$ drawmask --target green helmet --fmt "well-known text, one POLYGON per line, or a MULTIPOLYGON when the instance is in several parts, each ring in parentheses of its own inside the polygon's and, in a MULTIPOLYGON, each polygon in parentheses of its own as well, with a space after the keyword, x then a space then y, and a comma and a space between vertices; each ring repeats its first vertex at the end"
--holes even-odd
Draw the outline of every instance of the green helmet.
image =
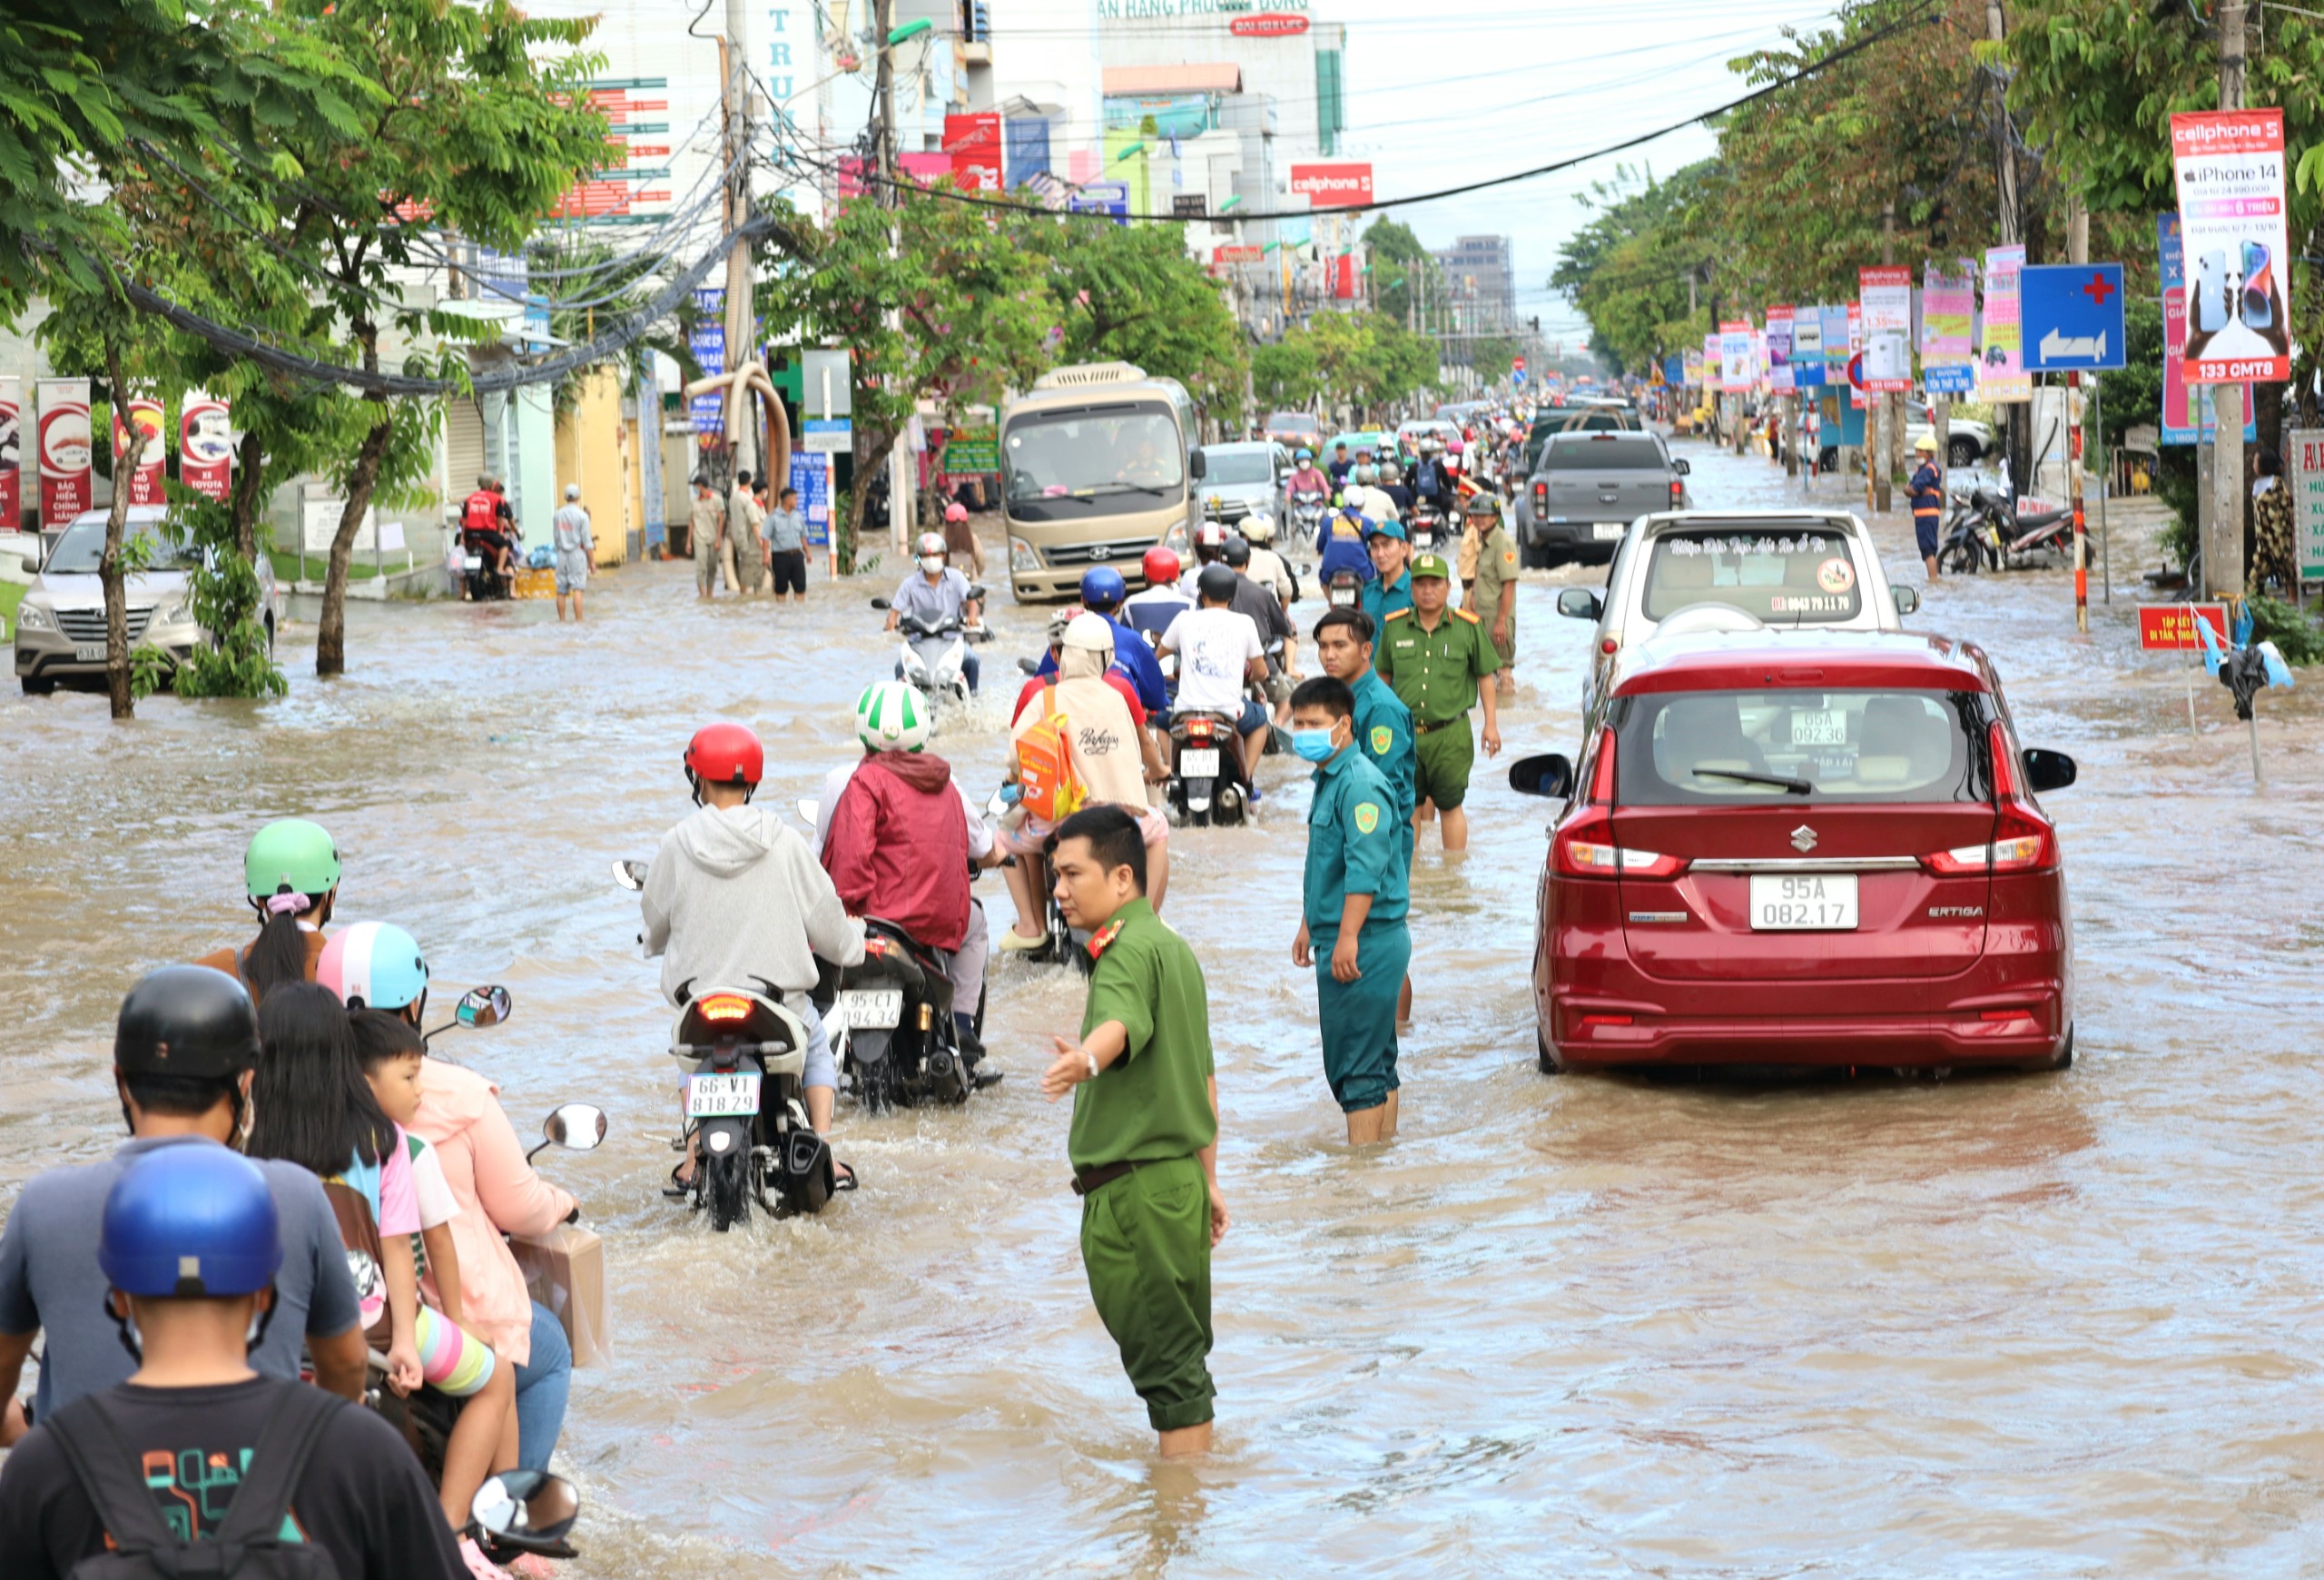
POLYGON ((340 881, 340 862, 330 834, 318 825, 300 819, 283 819, 266 825, 251 841, 245 856, 246 893, 253 901, 264 901, 287 888, 292 894, 320 895, 332 891, 340 881))
POLYGON ((926 746, 931 728, 927 702, 914 686, 901 681, 891 680, 872 683, 861 694, 855 706, 856 731, 860 741, 868 752, 918 752, 926 746))

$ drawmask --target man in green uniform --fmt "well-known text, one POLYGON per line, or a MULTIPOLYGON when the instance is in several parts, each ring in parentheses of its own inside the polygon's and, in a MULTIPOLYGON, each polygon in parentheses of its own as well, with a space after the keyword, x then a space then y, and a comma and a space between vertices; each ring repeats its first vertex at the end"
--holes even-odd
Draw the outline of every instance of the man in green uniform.
POLYGON ((1292 696, 1294 752, 1315 765, 1304 882, 1303 917, 1292 951, 1295 964, 1315 968, 1324 1073, 1346 1117, 1349 1144, 1363 1145, 1395 1138, 1398 1114, 1396 1002, 1410 963, 1406 856, 1394 825, 1394 792, 1354 741, 1354 696, 1344 683, 1327 675, 1304 682, 1292 696))
POLYGON ((1376 634, 1389 614, 1399 609, 1409 610, 1414 603, 1407 569, 1410 548, 1404 527, 1395 520, 1379 521, 1366 538, 1366 548, 1376 573, 1374 578, 1363 584, 1359 593, 1359 607, 1371 617, 1376 634))
POLYGON ((1463 607, 1475 615, 1488 632, 1499 657, 1501 676, 1495 689, 1512 684, 1514 657, 1514 599, 1520 568, 1518 549, 1502 519, 1499 497, 1482 493, 1469 499, 1464 513, 1468 539, 1475 550, 1475 573, 1468 584, 1463 607))
POLYGON ((1049 1101, 1075 1091, 1068 1151, 1083 1206, 1080 1239, 1091 1295, 1167 1457, 1204 1453, 1210 1447, 1215 1389, 1206 1361, 1213 1342, 1209 1259, 1229 1220, 1216 1179, 1216 1093, 1204 976, 1190 946, 1157 919, 1146 898, 1146 846, 1137 822, 1117 805, 1086 807, 1063 821, 1046 843, 1060 906, 1071 925, 1095 930, 1088 947, 1094 960, 1079 1040, 1054 1037, 1056 1058, 1040 1082, 1049 1101))
POLYGON ((1494 677, 1500 660, 1478 616, 1448 607, 1450 570, 1441 555, 1421 555, 1413 567, 1413 608, 1390 616, 1375 655, 1375 667, 1412 711, 1415 737, 1415 789, 1423 822, 1433 812, 1442 814, 1442 843, 1447 851, 1465 850, 1467 830, 1463 807, 1474 752, 1467 712, 1482 700, 1484 745, 1489 756, 1501 750, 1494 677))

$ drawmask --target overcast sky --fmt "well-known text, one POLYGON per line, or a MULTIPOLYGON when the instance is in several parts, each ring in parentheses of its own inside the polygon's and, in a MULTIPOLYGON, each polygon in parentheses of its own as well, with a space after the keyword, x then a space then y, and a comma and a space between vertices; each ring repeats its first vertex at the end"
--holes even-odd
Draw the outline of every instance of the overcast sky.
MULTIPOLYGON (((1809 29, 1828 21, 1833 7, 1799 0, 1473 0, 1455 9, 1394 0, 1319 0, 1316 15, 1347 24, 1347 157, 1374 163, 1375 197, 1392 198, 1536 166, 1609 144, 1724 103, 1748 89, 1725 63, 1780 40, 1783 25, 1809 29)), ((1710 133, 1693 126, 1617 157, 1486 193, 1389 210, 1434 249, 1464 233, 1502 233, 1512 237, 1520 317, 1539 314, 1549 338, 1586 339, 1586 326, 1545 284, 1560 243, 1591 217, 1575 199, 1623 164, 1649 164, 1659 175, 1712 153, 1710 133)))

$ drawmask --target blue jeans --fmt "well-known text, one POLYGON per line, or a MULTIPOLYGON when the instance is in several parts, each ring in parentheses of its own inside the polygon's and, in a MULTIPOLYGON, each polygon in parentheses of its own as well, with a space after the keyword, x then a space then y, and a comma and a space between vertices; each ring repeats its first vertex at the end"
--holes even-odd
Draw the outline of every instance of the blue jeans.
POLYGON ((519 1468, 545 1472, 559 1438, 566 1408, 573 1362, 572 1350, 561 1323, 547 1308, 534 1301, 530 1338, 530 1361, 516 1368, 516 1406, 519 1432, 519 1468))

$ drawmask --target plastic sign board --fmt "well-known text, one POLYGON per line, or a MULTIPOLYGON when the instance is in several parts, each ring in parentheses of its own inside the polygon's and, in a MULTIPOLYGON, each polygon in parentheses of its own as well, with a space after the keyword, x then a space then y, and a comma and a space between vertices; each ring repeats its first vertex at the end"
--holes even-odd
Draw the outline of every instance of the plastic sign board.
POLYGON ((1906 267, 1876 267, 1859 270, 1859 296, 1864 340, 1863 388, 1876 393, 1908 391, 1912 386, 1912 273, 1906 267))
POLYGON ((0 375, 0 530, 17 531, 21 523, 22 380, 18 375, 0 375))
POLYGON ((1924 386, 1929 395, 1951 397, 1971 395, 1975 390, 1975 368, 1972 361, 1965 360, 1925 361, 1923 372, 1924 386))
POLYGON ((182 404, 180 442, 180 476, 182 483, 211 499, 222 501, 227 496, 231 482, 232 443, 227 404, 198 390, 186 392, 182 404))
POLYGON ((1795 309, 1790 305, 1779 304, 1768 308, 1765 338, 1768 382, 1774 390, 1780 392, 1795 389, 1794 371, 1795 309))
POLYGON ((2120 369, 2124 366, 2124 312, 2122 264, 2116 263, 2027 266, 2020 272, 2020 311, 2024 367, 2030 371, 2063 371, 2120 369))
POLYGON ((1232 36, 1254 38, 1275 38, 1301 35, 1308 32, 1311 19, 1304 15, 1279 13, 1263 13, 1235 16, 1230 22, 1229 28, 1232 36))
POLYGON ((1973 260, 1958 260, 1952 273, 1932 262, 1924 272, 1921 351, 1925 359, 1966 362, 1974 354, 1974 286, 1973 260))
MULTIPOLYGON (((697 288, 694 293, 696 317, 689 334, 689 349, 704 377, 725 372, 724 293, 723 289, 697 288)), ((694 395, 689 402, 694 431, 699 435, 723 436, 725 401, 723 392, 713 390, 694 395)))
POLYGON ((1753 327, 1747 321, 1729 321, 1720 324, 1719 345, 1720 389, 1731 392, 1748 390, 1752 387, 1755 358, 1753 327))
POLYGON ((2294 517, 2295 542, 2302 579, 2324 578, 2324 430, 2297 430, 2286 435, 2290 475, 2286 481, 2291 491, 2294 517))
POLYGON ((2224 604, 2177 604, 2143 606, 2137 610, 2141 647, 2145 650, 2201 651, 2201 642, 2195 628, 2198 620, 2211 627, 2222 649, 2228 647, 2228 626, 2224 604))
POLYGON ((1370 162, 1295 163, 1289 167, 1289 193, 1308 197, 1313 211, 1371 204, 1373 201, 1373 167, 1370 162))
POLYGON ((2025 249, 2022 243, 1986 250, 1984 349, 1978 361, 1978 394, 1984 401, 1997 404, 2031 401, 2032 378, 2024 370, 2020 306, 2020 275, 2024 264, 2025 249))
MULTIPOLYGON (((2159 439, 2165 445, 2209 444, 2215 438, 2216 420, 2211 385, 2188 385, 2180 350, 2185 340, 2186 290, 2179 214, 2169 212, 2158 216, 2158 247, 2163 321, 2162 398, 2159 439), (2191 402, 2191 390, 2198 397, 2191 402)), ((2250 384, 2244 386, 2245 438, 2248 443, 2257 439, 2256 417, 2250 384)))
POLYGON ((830 419, 803 419, 801 447, 807 451, 827 454, 850 453, 852 447, 852 420, 846 418, 830 419))
POLYGON ((1221 245, 1214 250, 1214 262, 1221 264, 1261 262, 1264 257, 1264 247, 1255 244, 1221 245))
POLYGON ((2286 307, 2290 260, 2287 239, 2282 111, 2273 108, 2172 114, 2171 135, 2183 246, 2191 278, 2181 355, 2188 383, 2285 381, 2290 377, 2290 334, 2286 307))
POLYGON ((36 380, 40 518, 44 528, 59 528, 93 506, 93 445, 90 380, 84 379, 44 379, 36 380))
POLYGON ((1819 388, 1826 382, 1824 339, 1824 308, 1813 305, 1797 307, 1793 315, 1791 342, 1790 370, 1793 387, 1801 390, 1819 388))

